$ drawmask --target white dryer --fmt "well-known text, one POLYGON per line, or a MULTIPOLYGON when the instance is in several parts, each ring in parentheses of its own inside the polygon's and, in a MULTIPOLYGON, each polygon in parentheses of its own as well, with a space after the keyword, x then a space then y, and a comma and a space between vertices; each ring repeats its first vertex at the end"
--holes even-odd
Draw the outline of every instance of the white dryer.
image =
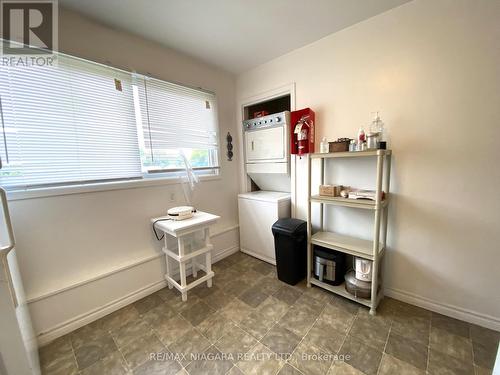
POLYGON ((290 136, 290 111, 285 111, 254 119, 243 121, 244 150, 245 158, 245 169, 247 174, 261 190, 290 192, 290 155, 289 150, 290 136))
POLYGON ((272 226, 278 219, 290 217, 291 205, 291 201, 290 194, 283 192, 261 191, 253 192, 238 194, 238 201, 240 233, 240 247, 241 251, 272 264, 276 264, 274 245, 274 238, 272 232, 272 226))

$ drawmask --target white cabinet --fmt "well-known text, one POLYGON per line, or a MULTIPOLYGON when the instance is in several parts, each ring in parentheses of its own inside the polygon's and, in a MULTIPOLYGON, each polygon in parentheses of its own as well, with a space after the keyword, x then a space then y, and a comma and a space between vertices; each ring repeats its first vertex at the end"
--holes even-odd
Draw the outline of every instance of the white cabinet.
POLYGON ((276 264, 274 245, 274 238, 272 232, 272 226, 278 219, 290 217, 290 194, 286 193, 265 191, 257 191, 238 195, 239 222, 240 228, 240 247, 241 251, 270 263, 276 264))

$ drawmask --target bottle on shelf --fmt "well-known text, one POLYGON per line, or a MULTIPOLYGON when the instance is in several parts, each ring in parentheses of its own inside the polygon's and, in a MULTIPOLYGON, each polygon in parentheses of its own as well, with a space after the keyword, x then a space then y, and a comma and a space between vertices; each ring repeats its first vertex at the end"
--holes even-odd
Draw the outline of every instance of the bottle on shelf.
POLYGON ((351 139, 349 146, 349 150, 350 152, 354 152, 357 151, 357 143, 355 139, 351 139))
POLYGON ((358 132, 357 143, 357 151, 363 151, 363 144, 365 143, 366 139, 366 137, 365 132, 363 128, 360 128, 358 132))
POLYGON ((373 141, 368 148, 372 148, 376 149, 378 148, 382 148, 381 146, 386 144, 385 128, 384 123, 381 119, 378 111, 374 112, 374 118, 370 125, 369 129, 369 133, 370 137, 373 137, 373 141))
POLYGON ((326 137, 323 137, 320 143, 320 153, 328 153, 329 151, 329 144, 326 137))
POLYGON ((367 136, 367 148, 371 150, 377 149, 379 144, 379 137, 378 133, 374 132, 368 132, 366 136, 367 136))

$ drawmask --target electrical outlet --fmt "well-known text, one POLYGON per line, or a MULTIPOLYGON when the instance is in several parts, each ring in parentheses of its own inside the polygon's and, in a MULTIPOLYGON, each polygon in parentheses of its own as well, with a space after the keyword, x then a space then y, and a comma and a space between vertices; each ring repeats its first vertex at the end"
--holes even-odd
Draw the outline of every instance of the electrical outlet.
POLYGON ((176 193, 172 192, 170 194, 170 202, 174 202, 175 200, 175 194, 176 193))

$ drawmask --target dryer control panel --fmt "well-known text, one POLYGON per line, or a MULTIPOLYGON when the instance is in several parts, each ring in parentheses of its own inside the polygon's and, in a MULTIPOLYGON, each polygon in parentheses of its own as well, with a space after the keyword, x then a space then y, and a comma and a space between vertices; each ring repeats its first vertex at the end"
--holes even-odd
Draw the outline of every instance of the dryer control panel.
POLYGON ((265 116, 243 121, 243 127, 244 131, 248 131, 277 126, 280 126, 286 124, 287 118, 287 113, 289 117, 289 112, 285 111, 285 112, 276 113, 274 114, 265 116))

